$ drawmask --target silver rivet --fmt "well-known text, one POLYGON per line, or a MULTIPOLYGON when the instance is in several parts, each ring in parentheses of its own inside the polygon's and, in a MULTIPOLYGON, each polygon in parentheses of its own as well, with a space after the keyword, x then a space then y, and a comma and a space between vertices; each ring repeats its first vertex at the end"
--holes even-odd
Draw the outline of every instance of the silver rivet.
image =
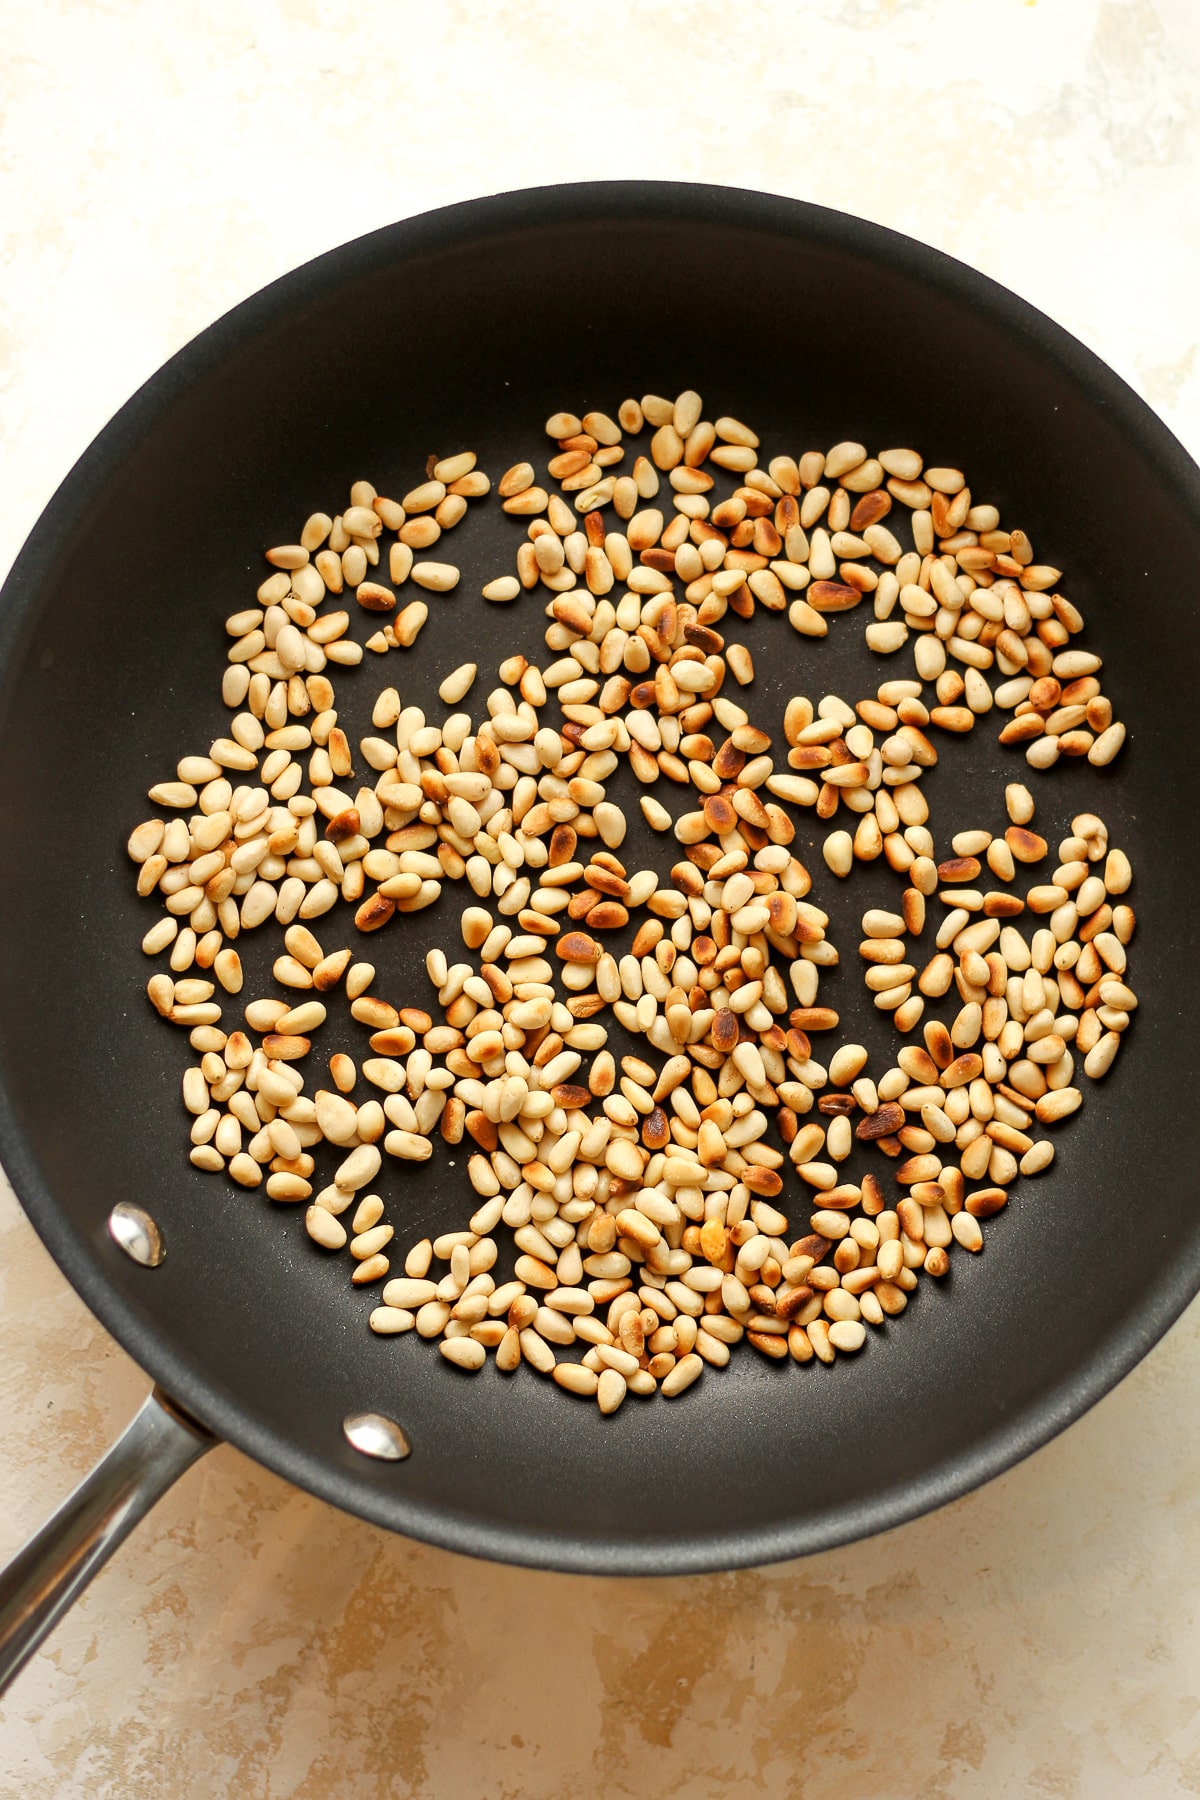
POLYGON ((411 1452, 411 1445, 404 1431, 395 1421, 376 1413, 363 1413, 349 1416, 344 1420, 343 1429, 348 1442, 360 1453, 377 1459, 398 1461, 407 1458, 411 1452))
POLYGON ((109 1215, 108 1228, 113 1238, 132 1260, 145 1267, 152 1268, 159 1266, 165 1258, 165 1247, 160 1230, 153 1219, 144 1209, 130 1202, 121 1202, 114 1207, 109 1215))

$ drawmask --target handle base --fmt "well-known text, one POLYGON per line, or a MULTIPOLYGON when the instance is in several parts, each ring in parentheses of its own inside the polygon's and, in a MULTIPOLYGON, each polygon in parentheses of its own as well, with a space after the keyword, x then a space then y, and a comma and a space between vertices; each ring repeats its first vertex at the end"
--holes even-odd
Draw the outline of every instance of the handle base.
POLYGON ((119 1439, 46 1524, 16 1554, 0 1574, 0 1694, 111 1555, 174 1482, 218 1440, 156 1386, 119 1439))

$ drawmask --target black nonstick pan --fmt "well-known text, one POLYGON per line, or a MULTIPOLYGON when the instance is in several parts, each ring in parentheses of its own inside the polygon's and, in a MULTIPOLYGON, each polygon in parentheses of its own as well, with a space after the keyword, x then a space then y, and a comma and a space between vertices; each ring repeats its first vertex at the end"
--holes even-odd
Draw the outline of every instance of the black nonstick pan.
MULTIPOLYGON (((580 1572, 683 1574, 800 1555, 889 1527, 961 1494, 1028 1454, 1095 1402, 1153 1345, 1200 1285, 1200 1225, 1193 1149, 1196 895, 1194 698, 1200 687, 1192 573, 1200 564, 1200 475, 1180 445, 1113 372, 1046 318, 978 273, 880 227, 785 199, 705 187, 630 182, 538 190, 454 206, 375 233, 315 261, 247 301, 186 347, 127 404, 62 484, 18 560, 0 609, 0 1152, 24 1208, 66 1277, 163 1394, 0 1586, 10 1672, 157 1492, 214 1438, 224 1439, 316 1495, 383 1526, 468 1554, 580 1572), (1114 1071, 1059 1134, 1054 1170, 1019 1184, 976 1259, 962 1255, 857 1357, 828 1368, 768 1364, 746 1349, 674 1404, 630 1402, 607 1420, 526 1370, 466 1379, 416 1339, 375 1339, 365 1325, 372 1300, 306 1240, 301 1215, 189 1167, 178 1085, 188 1046, 144 1001, 146 925, 122 846, 152 784, 222 731, 223 616, 252 600, 266 545, 293 540, 309 512, 344 505, 356 477, 397 495, 422 478, 427 457, 470 446, 493 477, 523 456, 545 459, 545 416, 690 387, 791 455, 851 436, 873 447, 914 443, 930 461, 966 468, 973 492, 1024 528, 1083 614, 1130 741, 1107 771, 1077 762, 1038 776, 996 742, 997 716, 945 751, 927 789, 939 846, 968 826, 1004 829, 1003 783, 1027 779, 1052 846, 1082 808, 1100 811, 1136 869, 1138 1018, 1114 1071), (108 1230, 119 1202, 146 1210, 167 1253, 155 1269, 132 1261, 108 1230), (344 1421, 367 1412, 398 1423, 412 1448, 404 1461, 365 1456, 346 1439, 344 1421)), ((459 527, 452 552, 464 575, 417 642, 338 687, 355 734, 385 679, 438 716, 437 681, 464 659, 481 664, 480 696, 508 653, 545 657, 540 601, 489 608, 480 585, 510 568, 522 526, 490 506, 459 527)), ((751 705, 769 730, 789 693, 865 695, 899 667, 864 650, 859 612, 816 644, 761 614, 744 633, 760 667, 751 705)), ((801 815, 797 846, 831 909, 844 967, 822 990, 885 1067, 889 1027, 865 1005, 855 952, 860 911, 899 892, 881 863, 836 890, 819 857, 821 826, 801 815)), ((383 991, 403 1005, 426 1002, 425 949, 457 943, 458 889, 369 941, 383 991)), ((462 1164, 443 1149, 417 1173, 384 1169, 404 1237, 456 1227, 470 1209, 462 1164)), ((320 924, 330 942, 354 941, 346 907, 320 924)), ((632 831, 633 865, 670 856, 632 831)), ((270 971, 264 932, 246 994, 270 971)))

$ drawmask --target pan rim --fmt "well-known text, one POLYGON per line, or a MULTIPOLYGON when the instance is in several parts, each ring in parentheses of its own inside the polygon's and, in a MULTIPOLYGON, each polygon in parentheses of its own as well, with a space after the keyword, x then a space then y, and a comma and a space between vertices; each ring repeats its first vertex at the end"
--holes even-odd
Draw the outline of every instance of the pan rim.
MULTIPOLYGON (((1053 363, 1104 407, 1153 475, 1200 524, 1200 469, 1168 427, 1114 370, 1052 319, 991 278, 929 246, 855 215, 772 194, 692 183, 617 181, 555 185, 475 198, 384 226, 310 260, 237 304, 180 349, 134 393, 76 461, 35 523, 0 593, 0 698, 59 540, 104 486, 113 470, 180 397, 209 371, 292 312, 355 278, 412 257, 461 247, 517 230, 546 229, 585 219, 675 219, 700 229, 717 224, 812 241, 879 261, 972 310, 1053 363)), ((1028 1456, 1088 1411, 1150 1351, 1200 1288, 1200 1252, 1182 1260, 1142 1306, 1064 1380, 965 1450, 862 1501, 806 1517, 747 1529, 649 1542, 574 1535, 462 1517, 378 1491, 246 1416, 236 1398, 167 1344, 128 1305, 84 1240, 61 1213, 0 1079, 0 1158, 27 1218, 79 1297, 139 1366, 220 1437, 303 1490, 375 1524, 458 1553, 572 1573, 639 1576, 699 1574, 813 1554, 897 1527, 977 1488, 1028 1456)))

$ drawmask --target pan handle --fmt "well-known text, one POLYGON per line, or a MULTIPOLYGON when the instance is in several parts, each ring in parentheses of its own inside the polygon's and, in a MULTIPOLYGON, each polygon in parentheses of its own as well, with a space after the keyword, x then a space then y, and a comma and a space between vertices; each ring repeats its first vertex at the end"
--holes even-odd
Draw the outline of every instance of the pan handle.
POLYGON ((0 1572, 0 1694, 119 1545, 185 1470, 219 1441, 186 1415, 157 1386, 118 1440, 57 1511, 0 1572))

